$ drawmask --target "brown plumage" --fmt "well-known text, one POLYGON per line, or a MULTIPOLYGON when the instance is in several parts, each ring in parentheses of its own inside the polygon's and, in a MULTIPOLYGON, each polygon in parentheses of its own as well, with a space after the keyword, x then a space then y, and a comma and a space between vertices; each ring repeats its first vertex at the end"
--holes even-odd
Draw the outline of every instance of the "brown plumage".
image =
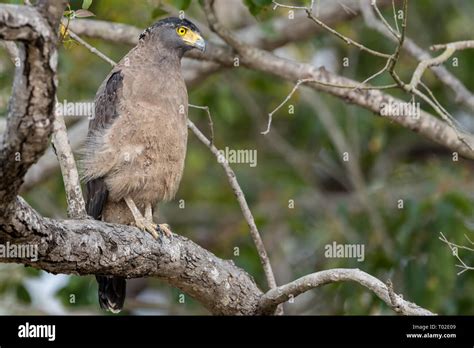
MULTIPOLYGON (((184 53, 191 48, 204 49, 204 42, 197 28, 187 19, 169 18, 158 22, 142 34, 138 44, 120 61, 103 82, 96 95, 95 118, 91 120, 82 163, 83 175, 87 190, 87 211, 93 218, 121 224, 133 224, 157 237, 159 231, 171 236, 167 225, 153 223, 153 209, 158 202, 170 200, 176 195, 182 175, 186 153, 188 96, 185 83, 181 74, 180 62, 184 53)), ((103 275, 98 275, 99 289, 99 301, 102 308, 116 312, 122 308, 125 296, 125 279, 103 275)))

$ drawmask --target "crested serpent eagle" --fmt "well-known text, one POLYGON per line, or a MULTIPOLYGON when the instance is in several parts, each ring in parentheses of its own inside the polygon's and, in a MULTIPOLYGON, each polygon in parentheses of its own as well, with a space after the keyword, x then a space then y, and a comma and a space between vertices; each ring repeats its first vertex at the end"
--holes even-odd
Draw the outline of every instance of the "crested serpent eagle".
MULTIPOLYGON (((94 218, 113 223, 134 225, 158 238, 160 233, 172 236, 167 224, 154 224, 153 219, 153 210, 157 203, 172 199, 177 191, 183 173, 187 142, 187 122, 188 94, 181 70, 181 59, 186 51, 194 48, 204 51, 205 42, 196 26, 189 20, 171 17, 159 21, 140 34, 139 43, 116 65, 103 82, 96 95, 95 102, 95 117, 90 121, 82 166, 87 195, 87 213, 94 218)), ((104 275, 96 275, 99 286, 99 303, 102 308, 114 312, 121 311, 124 302, 126 287, 125 278, 104 275)))

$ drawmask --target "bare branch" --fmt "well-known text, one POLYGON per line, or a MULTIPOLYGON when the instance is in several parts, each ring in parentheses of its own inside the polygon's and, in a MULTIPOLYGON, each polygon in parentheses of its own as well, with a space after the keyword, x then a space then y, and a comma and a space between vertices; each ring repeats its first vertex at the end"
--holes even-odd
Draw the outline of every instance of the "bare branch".
POLYGON ((98 56, 102 59, 109 63, 112 67, 116 65, 116 62, 115 62, 111 59, 95 48, 82 39, 77 35, 75 33, 68 29, 68 30, 67 34, 73 39, 85 47, 92 53, 98 56))
MULTIPOLYGON (((462 249, 474 252, 474 249, 472 248, 461 245, 456 244, 449 241, 441 231, 439 239, 446 244, 447 244, 453 254, 460 264, 456 265, 458 267, 462 269, 456 274, 459 275, 469 270, 474 270, 474 266, 471 266, 467 265, 459 255, 459 249, 462 249)), ((470 239, 466 236, 467 240, 472 243, 470 239)))
POLYGON ((54 99, 56 92, 56 46, 57 40, 56 27, 51 27, 50 23, 54 24, 58 21, 53 18, 55 14, 60 17, 65 4, 64 0, 55 0, 45 1, 38 1, 38 8, 0 4, 0 39, 15 40, 23 40, 18 46, 19 57, 21 64, 15 71, 12 95, 9 105, 6 134, 3 138, 0 148, 0 202, 0 220, 11 213, 12 205, 22 183, 25 174, 28 169, 44 152, 48 145, 48 141, 53 129, 54 113, 54 99), (46 21, 40 13, 46 13, 46 21))
POLYGON ((265 135, 269 133, 272 122, 272 118, 274 113, 275 113, 288 102, 299 87, 301 84, 309 82, 316 82, 312 79, 305 79, 301 80, 298 80, 294 87, 293 88, 287 96, 273 111, 268 114, 268 120, 267 129, 264 131, 260 133, 264 135, 265 135))
POLYGON ((234 172, 220 152, 190 120, 188 120, 188 126, 202 143, 206 145, 214 155, 225 171, 229 182, 240 206, 245 219, 250 229, 251 235, 258 252, 266 277, 269 287, 274 288, 276 287, 276 283, 270 262, 261 237, 251 212, 246 201, 245 196, 237 180, 234 172))
POLYGON ((349 45, 353 45, 361 50, 369 53, 375 56, 386 58, 390 58, 390 54, 385 54, 371 49, 343 35, 337 31, 327 25, 322 21, 318 18, 313 15, 314 0, 312 0, 309 6, 297 6, 285 5, 280 3, 276 1, 271 1, 274 5, 273 10, 275 10, 280 7, 283 8, 293 9, 300 10, 304 10, 307 14, 308 18, 309 18, 314 22, 320 26, 327 31, 338 37, 344 41, 349 45))
POLYGON ((360 43, 354 40, 349 38, 330 27, 313 15, 311 10, 306 10, 308 16, 311 20, 319 25, 323 28, 330 32, 344 41, 349 45, 352 45, 363 51, 375 56, 383 58, 390 58, 389 54, 384 53, 371 49, 360 43))
POLYGON ((201 106, 190 104, 188 104, 189 107, 202 110, 205 110, 208 117, 208 122, 210 130, 210 144, 213 145, 214 141, 214 125, 211 113, 210 114, 210 110, 208 106, 201 106))
MULTIPOLYGON (((426 67, 424 67, 425 63, 422 61, 416 69, 411 82, 407 84, 402 81, 395 71, 395 67, 398 62, 401 49, 405 42, 408 18, 408 0, 403 0, 403 14, 402 29, 398 44, 394 53, 389 61, 389 65, 388 70, 391 75, 400 88, 407 92, 419 97, 429 104, 438 114, 455 132, 459 140, 465 144, 470 150, 473 150, 473 144, 460 132, 455 124, 454 118, 441 106, 439 104, 433 95, 433 101, 416 88, 416 85, 420 82, 421 76, 426 67)), ((436 65, 439 59, 434 59, 435 60, 426 64, 432 64, 436 65)), ((431 91, 428 93, 432 95, 431 91)))
POLYGON ((456 50, 454 51, 459 50, 470 49, 474 48, 474 40, 469 40, 465 41, 461 41, 453 42, 445 44, 439 44, 433 45, 429 48, 432 50, 448 49, 450 48, 456 50))
MULTIPOLYGON (((398 24, 397 13, 396 11, 395 0, 392 0, 392 6, 394 21, 396 28, 397 35, 398 34, 400 34, 400 30, 398 24)), ((398 39, 398 36, 397 37, 398 39)))
POLYGON ((18 40, 28 41, 30 42, 36 40, 42 36, 51 37, 52 33, 47 21, 43 18, 35 7, 30 7, 6 4, 0 4, 0 39, 13 41, 18 40))
MULTIPOLYGON (((461 103, 474 111, 474 95, 465 87, 461 81, 457 78, 443 66, 432 66, 430 68, 440 81, 454 92, 456 102, 461 103)), ((376 30, 383 35, 390 39, 394 40, 393 36, 381 22, 377 20, 368 2, 364 0, 360 0, 360 8, 367 26, 376 30)), ((431 58, 430 54, 421 48, 410 38, 405 38, 405 40, 402 48, 413 57, 419 61, 427 60, 431 58)))
POLYGON ((264 294, 260 301, 260 307, 262 312, 271 311, 275 306, 299 295, 309 290, 328 284, 345 281, 351 281, 356 282, 370 290, 393 309, 395 303, 401 314, 408 315, 433 315, 435 314, 404 299, 401 295, 394 294, 390 295, 390 291, 386 284, 369 274, 358 269, 332 269, 314 273, 300 278, 290 283, 271 290, 264 294))
POLYGON ((439 65, 441 64, 451 57, 455 50, 453 47, 449 46, 442 54, 436 57, 424 60, 419 63, 413 74, 410 83, 406 87, 411 90, 417 87, 425 70, 430 67, 439 65))
MULTIPOLYGON (((211 28, 216 31, 222 39, 232 46, 239 54, 241 64, 252 69, 268 73, 292 81, 298 81, 304 79, 312 79, 318 82, 307 84, 315 89, 327 92, 345 100, 363 107, 377 114, 388 118, 392 121, 417 132, 429 139, 438 143, 469 158, 474 158, 474 152, 467 144, 474 143, 472 135, 462 134, 426 112, 421 111, 419 117, 412 117, 408 115, 383 115, 381 111, 385 105, 403 103, 399 100, 377 90, 344 89, 326 86, 322 84, 335 85, 345 85, 356 86, 358 82, 333 74, 323 69, 317 69, 309 64, 299 63, 278 57, 266 51, 248 45, 242 42, 231 32, 220 24, 212 10, 211 2, 208 0, 204 2, 206 12, 211 28)), ((228 55, 225 49, 220 49, 208 53, 204 58, 216 61, 226 66, 233 66, 234 55, 228 55)))
POLYGON ((55 113, 54 130, 52 138, 52 144, 61 168, 67 201, 68 217, 74 219, 86 218, 87 214, 85 208, 85 204, 80 184, 80 180, 75 161, 68 138, 64 117, 59 113, 55 113))
MULTIPOLYGON (((397 40, 401 40, 401 35, 398 34, 387 21, 381 12, 378 6, 377 5, 377 0, 371 0, 371 4, 379 18, 389 31, 397 40)), ((396 19, 395 8, 393 3, 395 23, 397 23, 397 31, 398 29, 398 24, 396 19)))
MULTIPOLYGON (((271 126, 274 114, 278 111, 287 103, 302 84, 308 83, 312 83, 317 84, 322 86, 338 88, 344 89, 348 89, 371 90, 376 90, 389 89, 398 87, 398 85, 394 84, 382 86, 366 86, 362 85, 366 82, 363 82, 358 85, 349 85, 330 83, 313 79, 301 79, 303 80, 298 80, 294 87, 281 103, 272 111, 268 115, 268 119, 267 126, 266 130, 261 132, 262 135, 267 135, 270 131, 271 126)), ((371 76, 367 81, 372 78, 371 76)))

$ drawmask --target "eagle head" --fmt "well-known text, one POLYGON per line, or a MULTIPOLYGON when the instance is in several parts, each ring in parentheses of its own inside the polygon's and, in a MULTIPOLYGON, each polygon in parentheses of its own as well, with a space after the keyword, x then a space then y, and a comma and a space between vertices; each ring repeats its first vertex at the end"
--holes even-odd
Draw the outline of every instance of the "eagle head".
POLYGON ((159 44, 170 50, 177 50, 181 56, 188 50, 195 48, 203 52, 205 51, 206 44, 198 28, 189 20, 176 17, 168 17, 170 18, 163 19, 157 22, 145 30, 140 36, 140 41, 153 41, 158 40, 159 44))

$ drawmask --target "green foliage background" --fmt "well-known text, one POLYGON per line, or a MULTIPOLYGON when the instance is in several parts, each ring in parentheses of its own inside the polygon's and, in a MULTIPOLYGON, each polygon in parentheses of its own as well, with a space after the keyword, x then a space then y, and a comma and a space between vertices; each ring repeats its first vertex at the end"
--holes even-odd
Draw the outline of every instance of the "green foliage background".
MULTIPOLYGON (((449 248, 438 239, 440 231, 454 242, 467 245, 465 235, 474 240, 472 161, 461 159, 455 163, 450 152, 387 120, 323 94, 319 95, 356 154, 368 189, 370 202, 382 219, 389 239, 377 245, 366 209, 358 201, 351 184, 349 175, 326 129, 320 121, 320 111, 307 103, 299 92, 289 102, 295 107, 295 114, 289 114, 286 106, 275 115, 272 131, 282 136, 277 143, 297 154, 297 166, 267 137, 261 135, 268 113, 282 101, 292 88, 292 84, 258 72, 238 68, 213 75, 189 91, 191 103, 210 107, 215 125, 216 146, 237 149, 258 149, 258 165, 254 169, 243 163, 233 165, 265 242, 280 285, 309 273, 335 267, 357 267, 383 280, 392 279, 396 291, 411 301, 440 314, 474 314, 474 271, 456 275, 459 270, 449 248), (324 246, 333 242, 365 244, 365 260, 324 258, 324 246), (396 207, 399 199, 405 200, 403 210, 396 207), (295 209, 288 209, 289 200, 295 200, 295 209)), ((245 222, 222 169, 204 146, 190 133, 188 156, 183 181, 175 201, 162 206, 163 217, 177 232, 190 238, 222 258, 230 259, 253 275, 260 286, 266 288, 263 272, 245 222), (179 209, 178 201, 185 200, 185 209, 179 209)), ((469 0, 411 0, 408 35, 425 48, 432 44, 472 38, 474 3, 469 0)), ((359 285, 344 283, 325 286, 295 299, 286 309, 291 314, 392 314, 386 305, 359 285)), ((92 100, 99 86, 111 67, 79 45, 72 43, 60 49, 59 99, 71 101, 92 100)), ((355 50, 327 34, 321 34, 305 42, 291 44, 288 49, 302 61, 309 61, 322 50, 330 48, 340 63, 345 56, 353 63, 345 69, 339 62, 339 73, 361 81, 383 67, 384 62, 355 50)), ((40 277, 42 272, 17 265, 0 265, 0 313, 47 313, 34 304, 25 284, 28 279, 40 277)), ((99 0, 89 7, 97 19, 126 23, 144 28, 166 14, 158 1, 99 0)), ((151 302, 135 297, 128 301, 125 313, 207 314, 201 306, 186 296, 184 303, 180 303, 180 292, 155 279, 149 279, 137 287, 159 295, 160 301, 151 302)), ((98 313, 95 278, 71 276, 54 295, 69 313, 98 313)), ((65 217, 66 207, 60 172, 26 194, 27 201, 42 214, 53 217, 65 217)), ((393 44, 365 26, 361 18, 337 24, 337 30, 378 50, 392 52, 393 44)), ((472 126, 472 115, 455 103, 453 95, 428 71, 424 80, 448 110, 472 126)), ((474 50, 457 53, 459 67, 445 66, 474 92, 474 50)), ((6 102, 11 90, 13 69, 3 50, 0 54, 0 115, 6 114, 6 102)), ((285 15, 284 11, 273 12, 267 0, 243 0, 261 25, 273 17, 285 15)), ((131 48, 88 38, 87 41, 117 61, 131 48)), ((198 1, 164 1, 205 22, 198 1)), ((403 54, 397 71, 406 82, 417 65, 414 60, 403 54)), ((208 132, 206 115, 201 111, 190 109, 189 116, 203 131, 208 132)), ((474 266, 473 253, 463 253, 464 260, 474 266)), ((392 83, 386 75, 373 82, 379 84, 392 83)), ((71 1, 72 9, 82 8, 82 1, 71 1)), ((410 97, 395 91, 396 96, 408 101, 410 97)), ((390 20, 392 11, 383 11, 390 20)))

